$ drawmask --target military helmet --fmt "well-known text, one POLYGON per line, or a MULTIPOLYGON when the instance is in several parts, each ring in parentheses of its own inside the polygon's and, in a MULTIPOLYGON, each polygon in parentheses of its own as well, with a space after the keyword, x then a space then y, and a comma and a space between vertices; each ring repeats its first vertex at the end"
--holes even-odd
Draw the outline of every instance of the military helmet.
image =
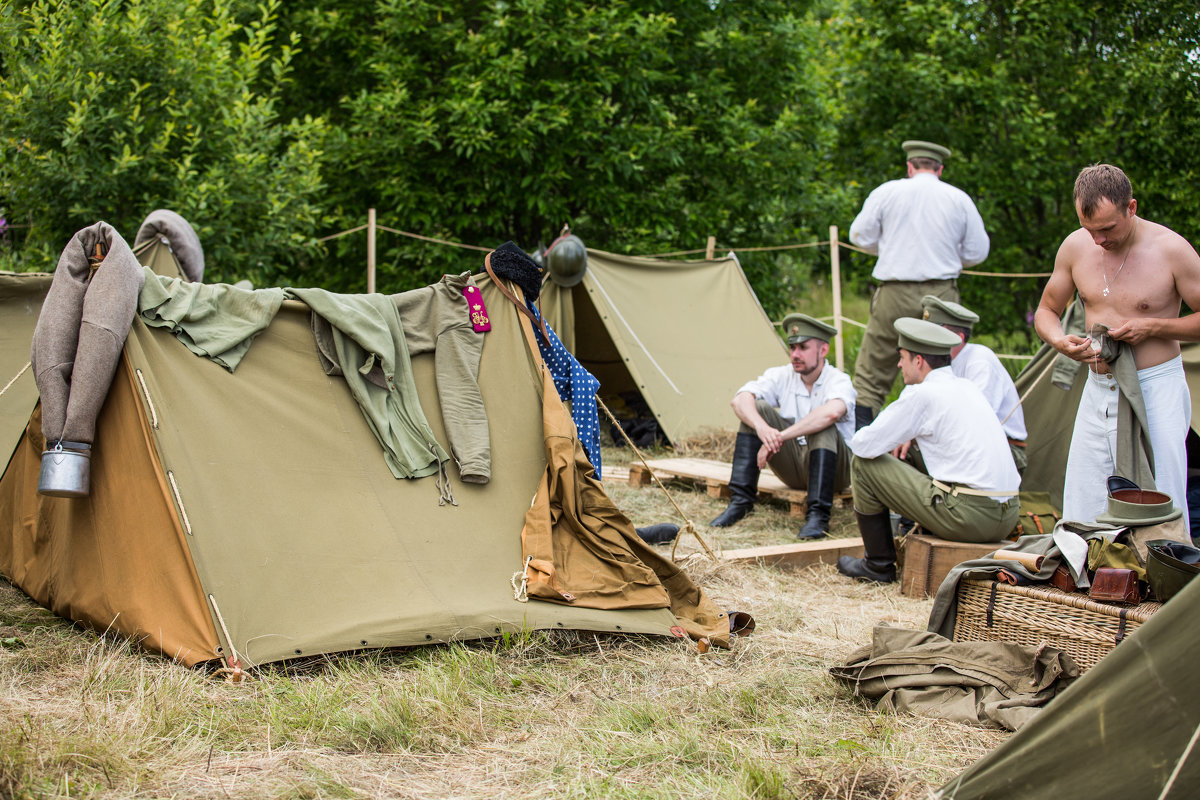
POLYGON ((581 239, 573 234, 557 239, 545 253, 544 257, 551 279, 557 284, 563 287, 573 287, 582 281, 587 269, 587 256, 586 249, 581 239))
POLYGON ((1200 571, 1200 549, 1172 540, 1158 539, 1147 542, 1147 558, 1146 569, 1148 582, 1160 602, 1165 602, 1184 588, 1189 581, 1200 571))

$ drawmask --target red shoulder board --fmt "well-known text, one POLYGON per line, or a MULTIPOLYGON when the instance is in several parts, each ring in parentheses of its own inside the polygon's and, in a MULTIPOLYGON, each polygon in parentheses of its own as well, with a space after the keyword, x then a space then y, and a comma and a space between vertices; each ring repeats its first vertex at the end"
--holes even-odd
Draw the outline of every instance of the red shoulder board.
POLYGON ((478 333, 486 332, 491 330, 490 320, 481 293, 477 287, 472 285, 467 285, 463 290, 463 294, 467 302, 470 320, 473 326, 474 331, 478 333))

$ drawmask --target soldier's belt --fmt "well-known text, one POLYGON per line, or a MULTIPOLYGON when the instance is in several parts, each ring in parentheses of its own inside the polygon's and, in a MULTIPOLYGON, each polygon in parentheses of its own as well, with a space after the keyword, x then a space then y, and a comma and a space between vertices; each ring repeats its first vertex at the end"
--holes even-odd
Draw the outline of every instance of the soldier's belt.
POLYGON ((989 497, 1013 497, 1018 495, 1018 490, 1004 491, 991 491, 979 490, 967 487, 948 484, 935 479, 931 479, 934 486, 954 496, 959 495, 963 495, 989 497))

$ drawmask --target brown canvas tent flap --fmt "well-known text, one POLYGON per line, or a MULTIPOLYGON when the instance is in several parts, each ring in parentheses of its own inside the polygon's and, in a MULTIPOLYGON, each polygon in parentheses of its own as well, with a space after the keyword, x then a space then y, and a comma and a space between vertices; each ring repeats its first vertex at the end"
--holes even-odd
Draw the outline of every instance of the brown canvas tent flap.
POLYGON ((669 438, 676 442, 709 430, 732 430, 738 423, 728 404, 739 387, 767 369, 787 362, 786 348, 754 294, 736 258, 684 261, 625 256, 587 249, 587 271, 578 286, 564 287, 546 281, 540 299, 541 310, 564 344, 601 383, 600 395, 615 413, 622 393, 638 391, 669 438))
MULTIPOLYGON (((246 666, 297 656, 352 649, 445 642, 530 629, 560 628, 670 635, 679 622, 668 607, 603 609, 514 598, 513 579, 523 571, 521 528, 545 469, 540 363, 528 348, 513 306, 482 281, 493 324, 485 342, 479 382, 492 428, 493 480, 486 486, 462 484, 452 469, 457 506, 441 506, 432 480, 395 480, 345 383, 321 371, 305 305, 288 301, 233 374, 192 354, 168 333, 134 322, 110 396, 101 412, 92 466, 93 494, 85 502, 36 494, 37 439, 26 435, 0 482, 0 518, 10 523, 0 538, 0 570, 34 598, 63 616, 138 638, 189 665, 235 652, 246 666)), ((413 359, 419 394, 434 433, 445 442, 430 354, 413 359)), ((668 594, 703 595, 690 582, 668 587, 668 594)))

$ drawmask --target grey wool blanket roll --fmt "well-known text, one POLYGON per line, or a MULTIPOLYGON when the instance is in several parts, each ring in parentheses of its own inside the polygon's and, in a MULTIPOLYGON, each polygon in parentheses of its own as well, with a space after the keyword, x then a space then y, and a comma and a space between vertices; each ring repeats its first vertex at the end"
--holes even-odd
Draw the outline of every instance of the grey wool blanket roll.
POLYGON ((96 420, 107 393, 132 322, 144 277, 140 264, 123 238, 109 223, 98 222, 77 232, 62 252, 34 332, 31 350, 31 363, 41 400, 43 432, 48 444, 64 440, 93 444, 96 420), (89 259, 95 256, 97 244, 104 255, 94 272, 89 259))

